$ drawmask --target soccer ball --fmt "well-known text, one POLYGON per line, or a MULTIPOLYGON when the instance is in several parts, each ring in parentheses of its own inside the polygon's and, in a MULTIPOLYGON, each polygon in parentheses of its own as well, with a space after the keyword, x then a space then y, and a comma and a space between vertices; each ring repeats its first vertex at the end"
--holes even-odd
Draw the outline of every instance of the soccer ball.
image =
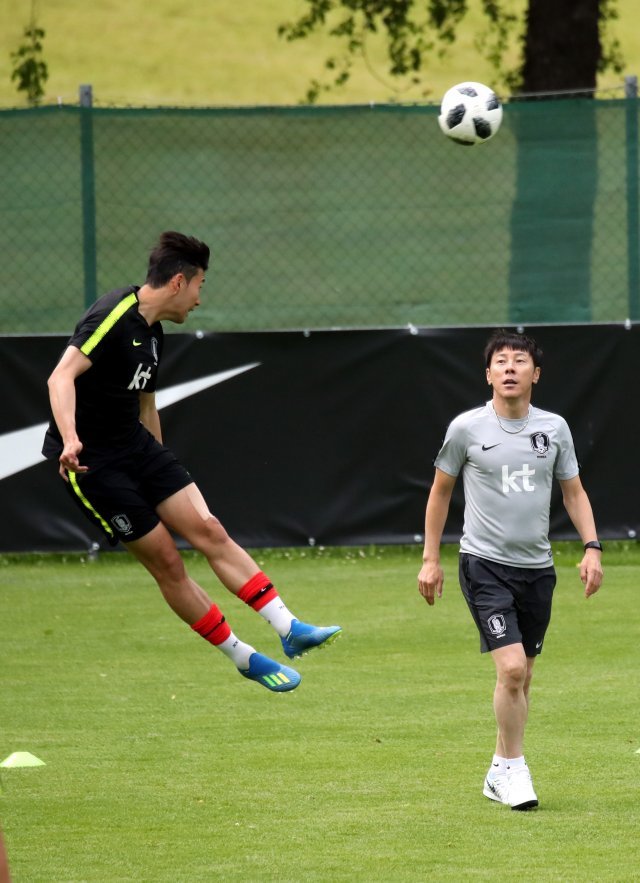
POLYGON ((492 89, 480 83, 474 82, 463 82, 449 89, 442 99, 438 121, 441 129, 446 135, 457 143, 468 146, 486 141, 495 135, 501 124, 503 111, 500 101, 492 89))

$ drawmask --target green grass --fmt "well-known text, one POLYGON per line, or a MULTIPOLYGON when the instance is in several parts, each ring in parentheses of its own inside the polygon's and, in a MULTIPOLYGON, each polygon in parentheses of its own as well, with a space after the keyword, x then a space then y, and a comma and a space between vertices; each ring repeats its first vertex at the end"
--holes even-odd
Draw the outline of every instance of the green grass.
MULTIPOLYGON (((263 0, 249 4, 226 0, 195 0, 188 4, 167 0, 118 2, 114 0, 96 0, 81 4, 74 0, 36 3, 38 22, 46 31, 43 56, 49 70, 45 101, 50 102, 77 103, 79 84, 92 83, 97 103, 122 105, 139 104, 219 105, 299 103, 311 78, 323 78, 325 58, 340 51, 338 43, 323 35, 289 44, 277 37, 278 24, 296 19, 309 8, 302 0, 263 0)), ((438 100, 451 84, 468 79, 492 82, 493 72, 475 48, 475 37, 484 27, 479 0, 470 0, 470 14, 459 30, 457 40, 446 58, 440 60, 434 53, 427 59, 424 82, 417 88, 409 82, 390 83, 382 40, 368 41, 369 66, 360 60, 347 87, 322 98, 324 103, 357 103, 425 100, 438 100)), ((0 38, 0 106, 25 105, 10 78, 12 68, 10 55, 21 43, 23 30, 30 19, 32 0, 5 0, 0 38)), ((629 73, 640 74, 640 8, 635 0, 617 0, 620 17, 616 30, 629 73)), ((599 88, 620 87, 622 77, 611 72, 599 78, 599 88)), ((525 0, 514 0, 506 6, 523 12, 525 0)))
MULTIPOLYGON (((446 593, 435 609, 428 609, 416 590, 419 549, 285 550, 255 553, 294 611, 315 622, 342 624, 345 636, 331 648, 299 661, 304 683, 292 694, 274 695, 239 677, 228 662, 176 620, 142 569, 125 555, 109 554, 92 563, 78 556, 0 557, 0 616, 3 660, 0 694, 0 760, 14 751, 30 751, 47 763, 43 768, 2 770, 0 812, 15 882, 144 881, 394 881, 519 879, 526 881, 626 881, 638 879, 640 719, 637 697, 638 579, 640 554, 637 544, 610 544, 601 594, 585 602, 577 573, 578 547, 562 543, 555 554, 559 577, 552 624, 535 676, 527 752, 542 806, 536 813, 516 814, 481 797, 481 783, 493 746, 491 660, 477 653, 477 637, 456 585, 454 548, 446 550, 446 593)), ((214 594, 238 636, 279 657, 277 638, 260 618, 221 591, 199 558, 187 554, 189 570, 214 594)))

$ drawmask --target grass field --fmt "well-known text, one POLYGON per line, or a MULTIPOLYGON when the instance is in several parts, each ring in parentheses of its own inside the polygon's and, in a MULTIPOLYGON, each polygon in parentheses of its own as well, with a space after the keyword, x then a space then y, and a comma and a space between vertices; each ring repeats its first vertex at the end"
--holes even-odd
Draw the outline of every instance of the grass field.
MULTIPOLYGON (((154 4, 133 0, 125 4, 110 0, 96 0, 81 4, 74 0, 36 0, 37 20, 46 31, 43 56, 49 68, 46 102, 77 103, 79 84, 92 83, 96 103, 121 105, 160 104, 197 105, 298 104, 311 78, 323 78, 325 58, 340 51, 334 40, 322 35, 288 44, 277 36, 278 24, 299 18, 309 7, 301 0, 265 0, 247 5, 229 0, 194 0, 189 4, 175 0, 155 0, 154 4)), ((414 88, 409 82, 391 83, 386 71, 386 57, 381 40, 368 42, 369 65, 360 60, 347 87, 322 98, 322 103, 354 103, 437 100, 451 84, 468 79, 492 82, 492 70, 475 47, 475 37, 484 27, 479 0, 469 0, 470 12, 460 28, 456 42, 445 59, 429 58, 423 84, 414 88)), ((0 0, 0 107, 23 105, 24 101, 11 81, 11 53, 20 45, 23 29, 30 20, 32 0, 0 0)), ((617 0, 620 17, 616 30, 626 61, 626 71, 640 76, 640 8, 635 0, 617 0)), ((599 88, 619 87, 622 78, 610 72, 600 77, 599 88)), ((508 0, 507 6, 521 13, 525 0, 508 0)))
MULTIPOLYGON (((542 805, 535 813, 517 814, 482 797, 482 779, 493 748, 491 661, 477 653, 477 638, 455 582, 455 548, 447 549, 445 597, 429 610, 416 591, 419 549, 285 550, 255 553, 294 610, 311 621, 342 624, 345 636, 331 648, 299 661, 304 683, 292 694, 274 695, 239 677, 229 663, 174 618, 140 567, 117 552, 90 563, 78 556, 0 558, 2 645, 0 760, 15 751, 29 751, 47 763, 39 768, 2 770, 0 812, 15 883, 254 881, 445 881, 515 879, 526 881, 625 881, 640 880, 638 775, 640 767, 640 709, 638 703, 639 545, 612 544, 606 555, 606 584, 599 595, 585 602, 576 570, 579 547, 564 543, 555 550, 559 577, 553 620, 534 683, 527 755, 542 805)), ((211 589, 238 635, 279 658, 277 639, 261 619, 217 588, 200 560, 188 554, 190 572, 211 589)))

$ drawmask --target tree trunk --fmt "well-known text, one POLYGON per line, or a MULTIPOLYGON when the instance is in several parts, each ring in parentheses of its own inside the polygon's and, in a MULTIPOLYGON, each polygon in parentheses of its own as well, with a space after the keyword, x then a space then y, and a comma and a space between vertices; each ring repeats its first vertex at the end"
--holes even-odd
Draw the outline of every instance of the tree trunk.
POLYGON ((522 92, 527 93, 533 92, 595 89, 597 68, 601 53, 599 34, 599 12, 600 0, 530 0, 527 16, 528 22, 524 52, 523 79, 522 92))
POLYGON ((514 106, 513 123, 518 145, 516 194, 511 215, 510 317, 512 322, 587 322, 591 320, 591 260, 594 206, 597 190, 598 149, 596 120, 597 105, 584 90, 594 89, 601 50, 598 33, 598 0, 530 0, 524 56, 523 93, 560 92, 559 98, 573 98, 570 108, 561 100, 548 104, 528 103, 514 106))

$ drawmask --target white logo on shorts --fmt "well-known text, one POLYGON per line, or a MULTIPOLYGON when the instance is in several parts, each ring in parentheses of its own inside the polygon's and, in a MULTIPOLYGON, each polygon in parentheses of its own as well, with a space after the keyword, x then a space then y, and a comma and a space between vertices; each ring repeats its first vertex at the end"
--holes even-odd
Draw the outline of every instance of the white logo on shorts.
POLYGON ((111 518, 111 522, 120 533, 125 535, 130 533, 132 530, 132 525, 128 517, 124 514, 120 514, 111 518))
POLYGON ((492 614, 487 621, 489 629, 492 635, 497 638, 503 637, 506 632, 506 625, 504 617, 502 614, 492 614))

